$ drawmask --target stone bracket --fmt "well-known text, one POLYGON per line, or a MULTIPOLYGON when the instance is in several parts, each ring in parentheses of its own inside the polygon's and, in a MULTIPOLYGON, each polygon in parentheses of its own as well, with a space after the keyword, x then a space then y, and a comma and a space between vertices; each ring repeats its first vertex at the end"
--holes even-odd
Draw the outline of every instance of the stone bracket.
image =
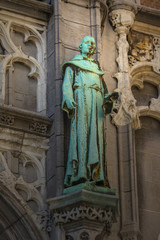
POLYGON ((101 235, 104 231, 108 234, 110 233, 110 229, 112 224, 115 220, 116 216, 118 200, 118 196, 93 192, 82 189, 82 190, 73 193, 50 199, 48 201, 55 226, 62 226, 65 232, 66 239, 71 240, 96 239, 96 237, 101 235))

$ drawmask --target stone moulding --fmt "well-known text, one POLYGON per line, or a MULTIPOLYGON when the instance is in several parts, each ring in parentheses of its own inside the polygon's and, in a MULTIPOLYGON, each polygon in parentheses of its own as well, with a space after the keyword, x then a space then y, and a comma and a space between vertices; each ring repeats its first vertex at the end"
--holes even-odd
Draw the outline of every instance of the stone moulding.
POLYGON ((53 11, 53 7, 50 5, 46 3, 38 1, 32 0, 22 0, 24 1, 18 0, 1 0, 0 5, 1 9, 7 10, 8 9, 13 12, 14 12, 26 15, 27 16, 33 17, 38 19, 48 21, 50 16, 51 15, 53 11))
POLYGON ((47 118, 36 113, 31 112, 26 110, 23 110, 18 108, 12 107, 5 105, 0 105, 0 126, 3 126, 11 128, 18 130, 36 134, 36 135, 49 136, 49 132, 51 127, 52 121, 47 118))
POLYGON ((140 5, 138 6, 137 7, 137 11, 138 9, 136 16, 136 21, 143 23, 147 23, 152 25, 153 26, 158 26, 159 28, 160 24, 160 10, 144 6, 140 5), (144 17, 145 15, 145 19, 144 17))

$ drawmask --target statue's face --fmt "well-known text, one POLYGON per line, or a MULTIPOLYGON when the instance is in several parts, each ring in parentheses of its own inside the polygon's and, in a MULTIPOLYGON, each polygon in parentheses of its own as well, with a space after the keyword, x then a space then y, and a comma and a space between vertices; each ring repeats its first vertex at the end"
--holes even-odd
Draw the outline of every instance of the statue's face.
POLYGON ((88 36, 83 39, 81 53, 84 54, 89 55, 93 55, 94 54, 95 46, 95 42, 94 38, 88 36))

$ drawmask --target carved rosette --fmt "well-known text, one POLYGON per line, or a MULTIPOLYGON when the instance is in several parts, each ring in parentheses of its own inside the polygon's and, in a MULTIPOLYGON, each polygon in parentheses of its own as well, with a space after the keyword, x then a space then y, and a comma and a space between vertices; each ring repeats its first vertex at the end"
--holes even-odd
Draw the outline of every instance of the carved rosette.
POLYGON ((8 125, 14 125, 14 118, 15 120, 14 116, 12 116, 4 114, 0 114, 0 123, 2 123, 8 125))
POLYGON ((116 60, 118 67, 118 71, 115 75, 114 77, 118 80, 118 87, 119 88, 114 91, 118 91, 120 95, 119 99, 115 104, 114 110, 112 116, 112 121, 115 125, 120 126, 122 126, 130 123, 135 119, 137 118, 137 112, 136 101, 132 94, 131 87, 130 83, 131 79, 129 67, 128 58, 129 45, 127 39, 127 35, 130 29, 134 22, 134 18, 135 16, 134 12, 123 9, 117 9, 110 12, 109 17, 115 32, 117 33, 118 37, 118 39, 116 43, 117 51, 117 56, 116 60))

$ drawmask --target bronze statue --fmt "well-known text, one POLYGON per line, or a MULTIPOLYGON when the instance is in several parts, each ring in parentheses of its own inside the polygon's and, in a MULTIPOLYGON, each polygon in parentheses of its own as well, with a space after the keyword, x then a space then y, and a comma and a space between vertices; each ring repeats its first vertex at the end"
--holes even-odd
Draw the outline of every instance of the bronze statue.
POLYGON ((109 94, 103 79, 104 72, 100 68, 99 63, 95 60, 92 57, 96 49, 94 37, 87 36, 82 39, 79 48, 81 55, 76 55, 72 60, 65 63, 62 68, 64 76, 63 87, 63 94, 62 109, 67 112, 68 116, 71 120, 70 141, 68 157, 67 168, 64 183, 66 187, 72 186, 76 184, 87 182, 94 182, 99 185, 105 185, 106 179, 104 168, 105 160, 104 131, 104 126, 105 114, 112 112, 113 103, 113 99, 118 97, 117 93, 109 94))

